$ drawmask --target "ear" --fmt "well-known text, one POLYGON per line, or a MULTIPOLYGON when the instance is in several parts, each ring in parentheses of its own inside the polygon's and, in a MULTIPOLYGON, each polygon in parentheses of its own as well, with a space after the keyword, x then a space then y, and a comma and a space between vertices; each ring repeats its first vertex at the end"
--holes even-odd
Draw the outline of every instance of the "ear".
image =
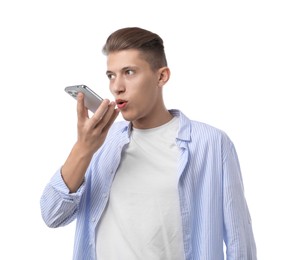
POLYGON ((170 77, 170 71, 168 67, 163 67, 158 70, 158 86, 161 87, 166 84, 170 77))

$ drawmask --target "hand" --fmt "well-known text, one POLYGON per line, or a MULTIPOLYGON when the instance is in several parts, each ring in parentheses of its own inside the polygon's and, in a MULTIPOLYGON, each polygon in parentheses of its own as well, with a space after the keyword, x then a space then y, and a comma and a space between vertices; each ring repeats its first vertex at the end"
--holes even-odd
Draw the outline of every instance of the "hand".
POLYGON ((109 129, 119 114, 119 110, 115 108, 115 103, 105 99, 102 103, 98 108, 91 118, 89 118, 88 109, 84 105, 84 97, 82 93, 79 93, 77 99, 77 109, 78 125, 77 123, 78 131, 78 138, 77 142, 81 148, 82 146, 85 152, 87 151, 91 154, 95 153, 101 146, 105 140, 107 134, 109 129))

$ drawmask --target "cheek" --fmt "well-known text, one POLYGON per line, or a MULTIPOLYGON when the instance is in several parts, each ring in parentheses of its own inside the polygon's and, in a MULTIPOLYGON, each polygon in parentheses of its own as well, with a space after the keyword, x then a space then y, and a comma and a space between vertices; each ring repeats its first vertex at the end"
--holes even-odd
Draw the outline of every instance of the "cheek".
POLYGON ((115 83, 113 81, 109 81, 108 85, 109 89, 112 94, 115 94, 115 83))
POLYGON ((142 102, 144 102, 144 103, 152 98, 154 94, 154 87, 153 89, 152 85, 144 83, 146 84, 144 85, 140 85, 140 87, 138 88, 134 88, 134 94, 137 98, 138 99, 142 102))
POLYGON ((155 99, 156 99, 157 93, 156 94, 157 88, 156 83, 155 83, 153 78, 151 77, 145 77, 142 79, 138 80, 130 82, 129 81, 128 88, 127 92, 128 91, 134 102, 140 107, 145 106, 153 102, 151 101, 155 99))
POLYGON ((110 92, 115 98, 115 93, 112 88, 109 87, 110 92))
POLYGON ((141 93, 138 93, 138 97, 136 101, 137 105, 146 111, 152 109, 156 103, 157 101, 157 95, 153 86, 149 85, 148 84, 148 88, 144 89, 141 89, 141 93))

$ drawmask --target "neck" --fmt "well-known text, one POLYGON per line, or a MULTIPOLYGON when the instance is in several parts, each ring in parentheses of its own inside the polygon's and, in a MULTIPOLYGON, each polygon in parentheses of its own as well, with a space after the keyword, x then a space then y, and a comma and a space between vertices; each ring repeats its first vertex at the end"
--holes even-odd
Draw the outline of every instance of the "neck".
POLYGON ((165 124, 170 121, 173 117, 167 109, 163 109, 161 113, 157 113, 157 115, 156 116, 152 116, 152 118, 143 118, 132 122, 133 127, 139 129, 148 129, 157 127, 162 125, 165 124))

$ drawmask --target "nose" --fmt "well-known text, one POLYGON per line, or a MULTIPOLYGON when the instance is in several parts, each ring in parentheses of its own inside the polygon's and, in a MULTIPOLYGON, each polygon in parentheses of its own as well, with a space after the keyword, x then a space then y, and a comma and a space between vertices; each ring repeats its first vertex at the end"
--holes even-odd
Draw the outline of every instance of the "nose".
POLYGON ((110 89, 113 94, 118 95, 124 92, 125 92, 125 85, 123 79, 118 76, 110 82, 110 89))

